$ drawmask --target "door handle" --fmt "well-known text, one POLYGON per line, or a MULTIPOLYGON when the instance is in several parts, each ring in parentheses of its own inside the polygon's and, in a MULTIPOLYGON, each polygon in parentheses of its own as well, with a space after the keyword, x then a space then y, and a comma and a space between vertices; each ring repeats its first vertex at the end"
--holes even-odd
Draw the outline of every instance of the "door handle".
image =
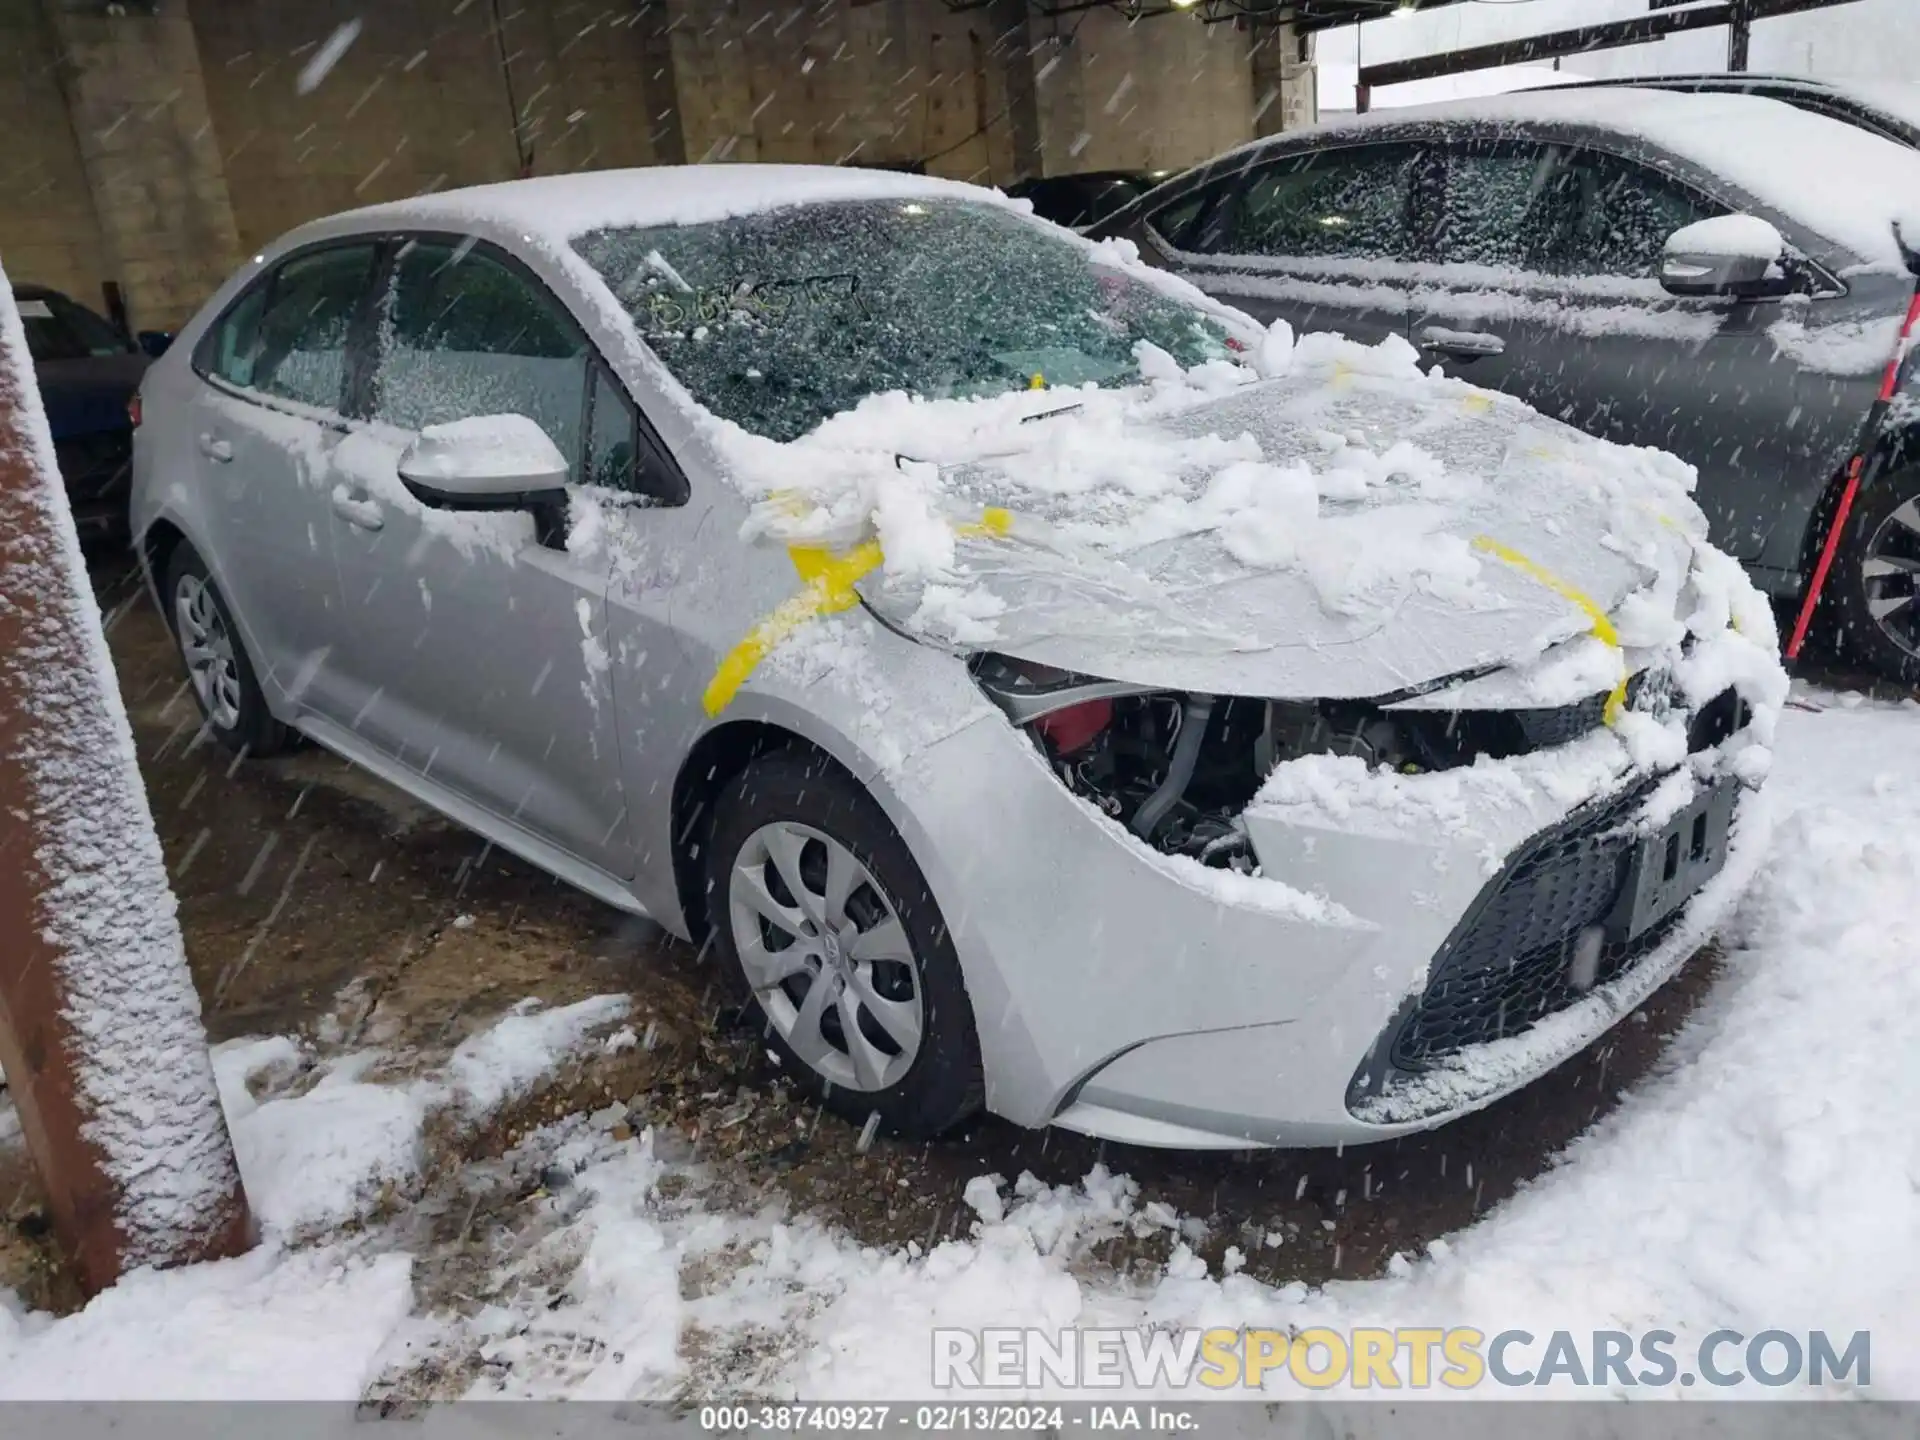
POLYGON ((378 531, 384 527, 383 508, 362 490, 356 490, 342 484, 334 487, 331 493, 331 508, 338 517, 363 530, 378 531))
POLYGON ((1486 332, 1452 330, 1440 327, 1427 327, 1420 333, 1420 349, 1464 360, 1503 355, 1506 341, 1501 336, 1486 332))
POLYGON ((229 463, 233 458, 233 449, 231 443, 210 433, 202 433, 199 438, 199 446, 203 455, 218 463, 229 463))

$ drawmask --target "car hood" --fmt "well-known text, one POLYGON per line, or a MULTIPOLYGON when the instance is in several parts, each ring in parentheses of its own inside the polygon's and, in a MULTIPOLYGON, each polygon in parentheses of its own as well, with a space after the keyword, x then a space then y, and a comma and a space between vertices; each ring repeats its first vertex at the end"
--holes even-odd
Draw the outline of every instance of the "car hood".
POLYGON ((1583 684, 1619 668, 1619 648, 1678 645, 1695 599, 1688 590, 1706 523, 1689 496, 1693 472, 1673 457, 1597 442, 1503 397, 1418 371, 1409 346, 1368 349, 1317 335, 1266 364, 1281 373, 1253 384, 1216 374, 1161 377, 1148 395, 1130 401, 1106 391, 1019 397, 1026 412, 1012 424, 956 438, 929 405, 868 499, 884 562, 859 581, 861 597, 888 624, 926 642, 1002 654, 1113 680, 1214 693, 1332 698, 1385 696, 1490 668, 1556 664, 1554 654, 1595 634, 1609 654, 1583 684))

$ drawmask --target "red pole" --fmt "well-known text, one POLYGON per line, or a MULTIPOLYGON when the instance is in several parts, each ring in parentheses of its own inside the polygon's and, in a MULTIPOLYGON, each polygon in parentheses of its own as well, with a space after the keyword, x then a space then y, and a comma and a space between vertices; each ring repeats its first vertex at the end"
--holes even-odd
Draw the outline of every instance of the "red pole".
POLYGON ((170 889, 95 601, 81 558, 10 284, 0 271, 0 1060, 33 1157, 47 1187, 52 1222, 85 1290, 96 1293, 132 1267, 171 1265, 236 1254, 249 1244, 250 1218, 220 1103, 170 889))
POLYGON ((1868 465, 1877 445, 1886 414, 1897 392, 1916 325, 1920 325, 1920 287, 1917 288, 1883 377, 1881 389, 1869 413, 1855 452, 1848 465, 1844 489, 1826 535, 1809 587, 1801 606, 1785 653, 1788 660, 1798 660, 1868 465))

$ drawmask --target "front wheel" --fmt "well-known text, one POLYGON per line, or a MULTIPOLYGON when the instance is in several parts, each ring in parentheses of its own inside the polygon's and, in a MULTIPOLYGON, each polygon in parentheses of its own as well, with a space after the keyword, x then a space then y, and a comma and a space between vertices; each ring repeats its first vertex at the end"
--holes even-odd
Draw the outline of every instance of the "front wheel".
POLYGON ((772 1048, 809 1089, 844 1117, 862 1122, 875 1113, 890 1134, 932 1139, 978 1111, 982 1097, 981 1065, 974 1023, 956 954, 934 898, 906 846, 871 796, 824 757, 778 751, 757 760, 727 786, 717 802, 707 901, 718 958, 731 984, 750 999, 772 1048))
POLYGON ((1833 585, 1833 633, 1843 654, 1881 675, 1908 684, 1920 684, 1920 469, 1906 469, 1881 477, 1861 495, 1851 515, 1833 585))

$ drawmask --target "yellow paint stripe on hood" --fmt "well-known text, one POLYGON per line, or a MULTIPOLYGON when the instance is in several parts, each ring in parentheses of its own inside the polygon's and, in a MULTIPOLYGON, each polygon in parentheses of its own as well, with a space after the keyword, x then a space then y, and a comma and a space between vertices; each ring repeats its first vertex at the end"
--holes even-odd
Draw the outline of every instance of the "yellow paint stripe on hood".
POLYGON ((1621 653, 1621 677, 1608 696, 1603 714, 1604 723, 1610 727, 1615 725, 1624 709, 1629 678, 1618 631, 1606 612, 1586 593, 1522 553, 1486 535, 1479 535, 1471 542, 1474 548, 1490 554, 1535 580, 1578 607, 1589 618, 1591 631, 1595 637, 1621 653))

